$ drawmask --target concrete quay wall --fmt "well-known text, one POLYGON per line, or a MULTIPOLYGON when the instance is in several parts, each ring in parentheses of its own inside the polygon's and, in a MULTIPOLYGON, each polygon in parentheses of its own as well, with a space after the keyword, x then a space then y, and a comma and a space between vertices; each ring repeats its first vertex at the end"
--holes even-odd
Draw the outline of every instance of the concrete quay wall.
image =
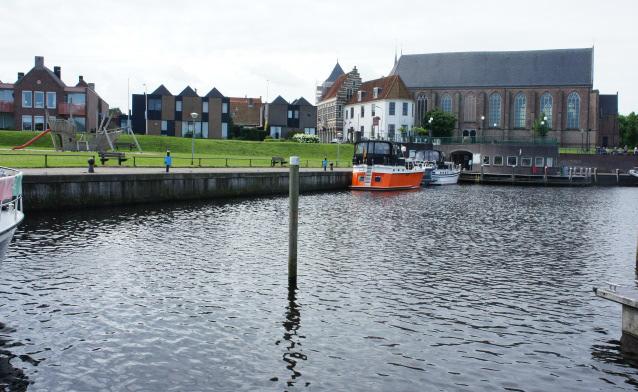
MULTIPOLYGON (((265 172, 169 173, 85 174, 26 174, 23 180, 23 190, 25 211, 89 208, 133 204, 187 200, 288 194, 288 171, 265 172)), ((300 176, 300 192, 326 191, 347 189, 351 182, 351 171, 324 172, 316 171, 301 171, 300 176)))

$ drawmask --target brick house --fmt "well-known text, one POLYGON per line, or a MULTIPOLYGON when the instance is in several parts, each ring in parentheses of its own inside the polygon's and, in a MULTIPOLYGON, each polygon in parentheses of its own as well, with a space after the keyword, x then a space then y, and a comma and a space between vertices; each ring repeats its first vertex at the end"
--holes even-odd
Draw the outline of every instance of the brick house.
POLYGON ((246 127, 256 127, 260 126, 262 106, 262 101, 261 97, 257 98, 247 97, 242 98, 240 97, 229 97, 230 109, 230 116, 234 125, 246 127))
POLYGON ((601 97, 606 97, 593 88, 593 48, 499 52, 472 52, 401 55, 390 74, 400 75, 415 99, 415 126, 421 126, 426 111, 437 108, 453 114, 458 120, 454 136, 481 136, 511 140, 531 137, 534 119, 543 119, 550 127, 549 137, 557 139, 562 146, 581 146, 587 139, 590 143, 604 144, 604 135, 611 143, 610 135, 618 135, 617 111, 605 110, 605 120, 601 116, 601 97))
POLYGON ((316 134, 317 114, 317 108, 302 97, 296 99, 290 103, 280 96, 270 103, 263 104, 262 115, 262 126, 269 128, 269 135, 274 138, 286 138, 290 131, 302 131, 306 134, 316 134))
POLYGON ((343 118, 343 109, 345 105, 356 92, 359 88, 361 84, 361 78, 356 66, 351 71, 338 77, 322 97, 317 106, 317 128, 319 137, 322 142, 329 142, 336 138, 340 133, 342 139, 347 136, 342 134, 344 129, 343 118))
POLYGON ((74 86, 68 86, 62 81, 61 72, 61 67, 55 66, 53 72, 44 65, 44 57, 36 56, 33 68, 28 73, 19 72, 16 83, 0 83, 0 129, 35 130, 43 130, 47 127, 46 122, 48 118, 73 118, 79 132, 95 131, 99 125, 100 121, 108 114, 109 106, 95 91, 95 84, 86 82, 81 75, 78 79, 78 83, 74 86))

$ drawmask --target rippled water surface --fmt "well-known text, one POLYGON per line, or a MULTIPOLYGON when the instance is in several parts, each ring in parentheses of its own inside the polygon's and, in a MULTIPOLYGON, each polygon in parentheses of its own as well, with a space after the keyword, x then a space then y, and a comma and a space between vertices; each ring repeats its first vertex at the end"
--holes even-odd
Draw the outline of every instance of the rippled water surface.
POLYGON ((11 365, 23 369, 30 382, 28 391, 282 391, 287 390, 346 391, 492 391, 635 390, 638 383, 638 361, 620 352, 620 306, 594 297, 592 287, 608 280, 634 286, 634 260, 638 223, 638 189, 561 189, 454 186, 402 193, 342 193, 305 195, 300 198, 299 288, 290 292, 287 285, 287 198, 206 202, 27 216, 0 270, 0 338, 13 357, 11 365))

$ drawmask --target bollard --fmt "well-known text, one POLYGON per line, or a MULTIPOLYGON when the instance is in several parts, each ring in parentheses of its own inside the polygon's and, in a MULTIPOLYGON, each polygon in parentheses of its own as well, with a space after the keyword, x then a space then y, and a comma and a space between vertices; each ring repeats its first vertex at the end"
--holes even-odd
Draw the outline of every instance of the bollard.
POLYGON ((616 169, 615 171, 616 177, 616 181, 618 185, 619 183, 619 169, 616 169))
POLYGON ((333 166, 333 162, 330 162, 329 167, 330 165, 330 171, 333 171, 334 170, 333 166))
POLYGON ((291 156, 289 160, 290 164, 289 175, 289 246, 288 269, 288 274, 289 284, 296 285, 297 279, 297 245, 298 223, 298 211, 299 189, 299 156, 291 156))
POLYGON ((95 162, 94 158, 89 158, 88 161, 88 173, 94 173, 94 170, 95 162))
POLYGON ((594 182, 597 183, 598 183, 597 178, 597 167, 595 167, 594 170, 593 174, 594 176, 594 182))

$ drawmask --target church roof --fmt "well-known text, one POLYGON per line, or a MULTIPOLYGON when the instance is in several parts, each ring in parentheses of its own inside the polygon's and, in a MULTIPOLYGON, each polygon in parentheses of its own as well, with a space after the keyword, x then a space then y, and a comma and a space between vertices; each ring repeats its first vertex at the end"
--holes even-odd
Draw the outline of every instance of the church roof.
POLYGON ((345 73, 338 62, 337 62, 328 78, 327 78, 325 82, 332 82, 336 81, 338 77, 345 74, 345 73))
POLYGON ((168 96, 172 95, 168 89, 162 84, 150 94, 155 95, 168 96))
POLYGON ((271 104, 288 105, 288 103, 285 99, 280 96, 277 96, 272 102, 271 104))
POLYGON ((487 52, 466 52, 402 55, 390 74, 399 74, 408 88, 482 87, 488 86, 499 87, 593 85, 593 47, 582 49, 571 49, 487 52))
POLYGON ((599 94, 599 98, 600 116, 607 115, 618 115, 618 95, 615 94, 611 95, 604 94, 599 94))

